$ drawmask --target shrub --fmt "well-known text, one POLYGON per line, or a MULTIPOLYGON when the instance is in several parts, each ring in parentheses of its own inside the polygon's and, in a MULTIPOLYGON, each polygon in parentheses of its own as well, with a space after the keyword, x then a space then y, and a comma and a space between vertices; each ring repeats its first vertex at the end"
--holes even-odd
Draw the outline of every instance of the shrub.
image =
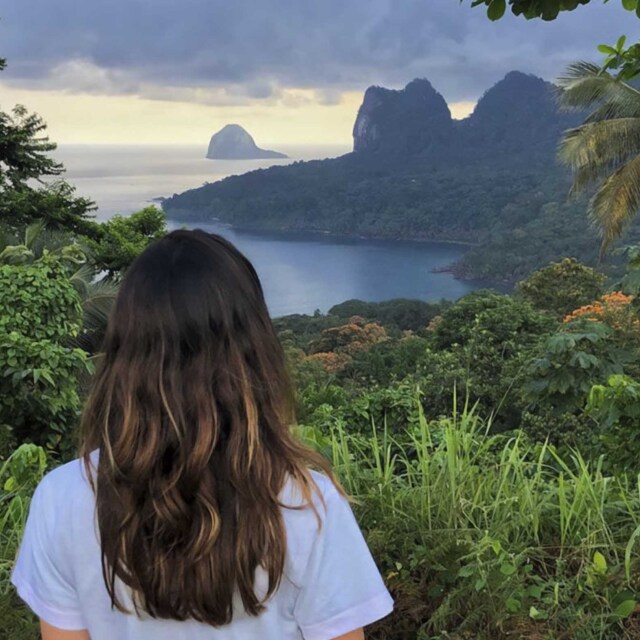
POLYGON ((80 408, 80 400, 77 387, 77 377, 82 370, 88 370, 89 362, 82 350, 68 346, 68 340, 80 332, 82 312, 78 295, 70 279, 70 268, 64 253, 54 254, 45 252, 41 258, 25 264, 0 264, 0 424, 12 426, 18 441, 30 440, 55 447, 70 448, 71 442, 64 440, 75 424, 80 408))

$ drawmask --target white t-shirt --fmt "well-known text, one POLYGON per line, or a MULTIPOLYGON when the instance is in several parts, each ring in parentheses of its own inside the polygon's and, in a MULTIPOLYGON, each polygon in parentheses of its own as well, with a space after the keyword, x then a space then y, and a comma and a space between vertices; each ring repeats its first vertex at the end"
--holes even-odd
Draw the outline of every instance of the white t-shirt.
MULTIPOLYGON (((69 630, 87 629, 92 640, 329 640, 382 618, 392 611, 393 603, 373 560, 348 503, 322 474, 312 472, 326 502, 326 510, 317 502, 323 526, 319 529, 314 512, 308 507, 302 510, 283 509, 287 538, 287 554, 281 586, 267 603, 265 611, 257 617, 246 616, 241 606, 237 607, 231 624, 217 629, 194 621, 160 620, 123 613, 112 608, 102 575, 101 554, 95 516, 95 498, 87 480, 82 460, 75 460, 48 473, 35 491, 12 580, 20 596, 41 619, 58 628, 69 630)), ((304 505, 301 493, 291 479, 282 490, 282 504, 304 505)), ((259 568, 256 577, 256 593, 266 593, 266 574, 259 568)))

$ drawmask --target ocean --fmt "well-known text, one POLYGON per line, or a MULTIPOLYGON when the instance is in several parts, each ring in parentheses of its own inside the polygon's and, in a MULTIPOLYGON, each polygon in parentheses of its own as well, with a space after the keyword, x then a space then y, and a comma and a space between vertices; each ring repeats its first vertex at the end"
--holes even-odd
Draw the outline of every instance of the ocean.
MULTIPOLYGON (((425 300, 455 299, 476 288, 479 284, 457 280, 449 273, 435 271, 461 258, 466 248, 458 245, 430 242, 390 241, 332 236, 314 233, 270 233, 242 232, 225 225, 211 223, 196 225, 227 237, 253 262, 262 282, 271 315, 275 317, 295 313, 327 312, 333 305, 349 299, 380 301, 395 298, 415 298, 425 300)), ((78 194, 92 199, 98 207, 96 218, 103 221, 116 214, 129 214, 153 203, 157 199, 229 176, 276 164, 287 164, 293 161, 335 157, 350 150, 343 147, 276 147, 291 156, 284 160, 224 161, 205 159, 206 146, 182 146, 61 145, 55 155, 67 168, 65 178, 76 187, 78 194)), ((174 229, 178 224, 169 220, 169 226, 174 229)))

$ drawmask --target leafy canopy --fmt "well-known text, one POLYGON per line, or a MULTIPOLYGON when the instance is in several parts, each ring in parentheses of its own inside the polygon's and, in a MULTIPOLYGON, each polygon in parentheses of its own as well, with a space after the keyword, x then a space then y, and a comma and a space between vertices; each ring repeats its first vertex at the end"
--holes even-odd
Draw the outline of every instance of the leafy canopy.
MULTIPOLYGON (((48 227, 92 235, 98 234, 97 227, 90 219, 89 212, 95 207, 90 200, 75 196, 73 187, 62 180, 54 180, 64 172, 62 165, 50 157, 50 153, 56 149, 56 144, 50 141, 46 133, 46 125, 42 118, 35 114, 29 113, 24 106, 18 105, 10 112, 0 111, 0 225, 12 232, 19 232, 26 226, 40 219, 46 219, 48 227)), ((0 58, 0 71, 5 67, 5 60, 0 58)))
POLYGON ((559 262, 554 262, 532 274, 518 285, 518 290, 520 294, 537 308, 554 313, 558 316, 565 316, 575 309, 591 302, 602 295, 606 277, 591 267, 582 264, 573 258, 566 258, 559 262))
POLYGON ((48 252, 34 260, 29 249, 24 245, 9 252, 6 248, 0 255, 0 378, 0 425, 12 428, 18 441, 29 440, 59 446, 75 422, 80 410, 80 399, 78 393, 78 375, 90 367, 85 352, 68 345, 68 340, 79 333, 82 320, 82 310, 79 296, 70 278, 78 263, 77 247, 54 253, 48 252))
MULTIPOLYGON (((471 6, 475 7, 483 5, 487 7, 487 14, 490 20, 499 20, 504 16, 508 8, 515 15, 529 19, 540 18, 544 20, 554 20, 562 12, 574 10, 580 6, 588 4, 591 0, 471 0, 471 6)), ((636 11, 640 16, 640 8, 638 8, 638 0, 621 0, 623 7, 630 11, 636 11)), ((602 0, 606 4, 610 0, 602 0)))
POLYGON ((163 212, 155 206, 150 206, 128 216, 116 215, 100 225, 100 236, 96 239, 89 239, 88 244, 92 254, 91 258, 97 268, 107 271, 110 275, 118 277, 151 242, 162 237, 167 232, 166 219, 163 212))

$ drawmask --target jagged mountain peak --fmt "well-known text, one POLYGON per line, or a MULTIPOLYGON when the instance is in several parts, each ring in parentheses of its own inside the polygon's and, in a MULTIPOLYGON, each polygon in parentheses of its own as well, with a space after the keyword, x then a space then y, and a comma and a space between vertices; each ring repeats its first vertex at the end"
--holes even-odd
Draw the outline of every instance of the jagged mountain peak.
POLYGON ((451 113, 445 100, 426 79, 415 79, 407 84, 403 89, 397 90, 374 86, 367 89, 354 126, 354 152, 398 152, 411 154, 440 143, 452 125, 451 113))

